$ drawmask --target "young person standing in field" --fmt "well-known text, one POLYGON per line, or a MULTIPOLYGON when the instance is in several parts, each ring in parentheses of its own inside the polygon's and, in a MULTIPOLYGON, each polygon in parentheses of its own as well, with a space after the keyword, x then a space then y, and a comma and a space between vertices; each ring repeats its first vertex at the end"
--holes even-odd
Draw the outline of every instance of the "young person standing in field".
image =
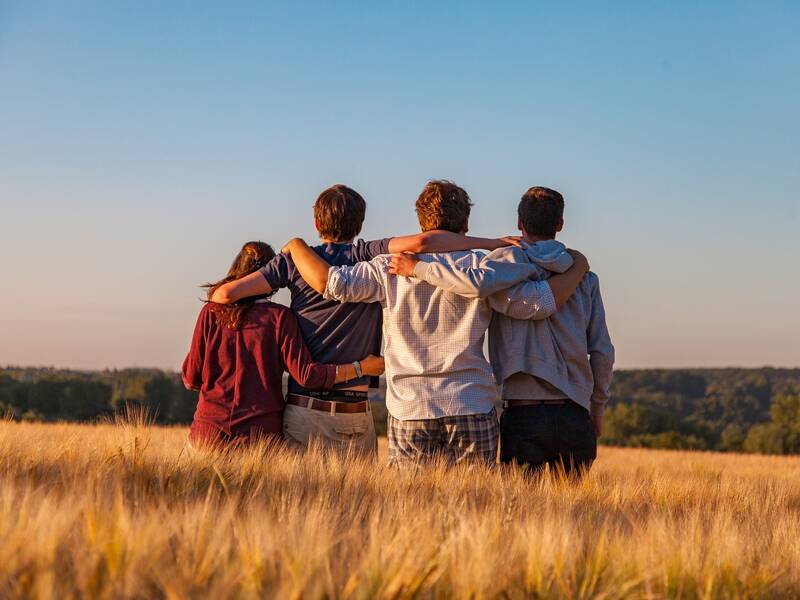
MULTIPOLYGON (((289 309, 268 300, 268 293, 230 305, 206 303, 200 312, 189 352, 181 369, 184 385, 201 393, 190 432, 192 442, 200 444, 242 444, 257 438, 281 438, 284 404, 282 394, 282 375, 286 369, 294 379, 309 388, 326 388, 355 379, 358 371, 368 375, 378 375, 383 372, 383 358, 371 355, 356 364, 327 365, 313 362, 295 317, 289 309)), ((263 242, 247 242, 236 256, 225 278, 217 283, 208 285, 210 296, 221 286, 255 272, 275 256, 271 247, 263 242)))
MULTIPOLYGON (((302 333, 315 361, 349 363, 369 354, 381 354, 381 306, 376 303, 340 303, 322 295, 303 280, 290 255, 280 254, 252 274, 220 286, 214 292, 210 300, 222 304, 235 303, 246 297, 268 294, 280 288, 288 287, 291 293, 291 308, 298 319, 302 333)), ((391 252, 430 252, 477 248, 494 249, 513 243, 512 239, 487 239, 466 237, 450 231, 427 231, 421 234, 370 241, 354 240, 360 232, 365 217, 366 203, 360 194, 345 185, 335 185, 321 192, 314 205, 314 222, 323 243, 312 250, 321 260, 336 266, 351 266, 391 252)), ((369 374, 358 372, 356 378, 317 392, 293 376, 290 380, 284 422, 285 439, 305 448, 315 438, 323 447, 345 449, 360 454, 374 454, 378 446, 368 398, 369 374)))
MULTIPOLYGON (((608 330, 597 275, 589 271, 582 279, 575 294, 556 313, 544 320, 537 320, 524 300, 501 293, 489 298, 489 304, 497 313, 490 328, 489 344, 490 356, 497 381, 503 384, 504 411, 501 418, 501 461, 528 465, 536 471, 547 465, 579 473, 587 471, 596 457, 597 437, 601 435, 604 409, 608 399, 614 360, 614 350, 608 330)), ((564 199, 558 192, 544 187, 532 187, 523 196, 518 207, 518 225, 523 234, 524 247, 496 250, 485 261, 499 261, 534 268, 534 279, 545 280, 570 268, 574 259, 554 236, 563 228, 564 199)), ((429 263, 408 255, 393 258, 392 271, 468 297, 476 296, 479 289, 475 273, 459 265, 429 263)))
MULTIPOLYGON (((495 410, 497 391, 490 366, 483 355, 483 340, 493 312, 481 298, 466 298, 417 280, 389 276, 390 256, 385 255, 351 266, 331 266, 301 240, 295 238, 283 250, 290 252, 298 271, 312 287, 329 299, 349 303, 374 303, 382 308, 386 358, 389 458, 391 464, 414 462, 443 454, 451 464, 472 459, 491 465, 496 459, 498 425, 495 410)), ((415 204, 422 232, 445 230, 457 235, 467 233, 471 201, 463 189, 448 181, 433 181, 426 185, 415 204)), ((547 282, 529 282, 508 292, 512 298, 521 293, 542 319, 548 316, 569 296, 583 276, 584 268, 579 265, 547 282)), ((483 296, 508 288, 534 274, 537 267, 499 262, 485 268, 479 287, 483 296)), ((430 263, 464 267, 477 267, 480 261, 479 255, 468 251, 422 254, 419 259, 430 263)))

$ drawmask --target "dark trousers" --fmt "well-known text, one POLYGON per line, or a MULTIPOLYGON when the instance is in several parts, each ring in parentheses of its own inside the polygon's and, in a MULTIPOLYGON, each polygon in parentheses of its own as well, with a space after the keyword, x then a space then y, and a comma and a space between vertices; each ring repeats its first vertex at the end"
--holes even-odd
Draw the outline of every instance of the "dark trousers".
POLYGON ((597 438, 588 411, 576 403, 571 401, 564 404, 550 404, 508 407, 502 414, 500 421, 500 460, 504 463, 515 462, 538 472, 548 465, 552 469, 563 469, 568 474, 581 474, 587 471, 596 457, 597 447, 597 438))

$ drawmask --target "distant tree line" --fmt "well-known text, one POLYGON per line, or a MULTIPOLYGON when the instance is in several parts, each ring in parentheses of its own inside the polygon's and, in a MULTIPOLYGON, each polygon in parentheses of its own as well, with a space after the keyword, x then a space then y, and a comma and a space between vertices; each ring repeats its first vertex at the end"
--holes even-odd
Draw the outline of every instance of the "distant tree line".
POLYGON ((31 368, 10 368, 0 369, 0 414, 20 420, 65 421, 89 421, 112 415, 130 405, 145 407, 158 423, 166 424, 191 422, 197 400, 197 393, 185 389, 177 374, 153 369, 130 369, 89 372, 31 368))
MULTIPOLYGON (((763 369, 628 370, 615 372, 603 443, 612 445, 657 448, 688 449, 781 454, 800 454, 800 369, 763 369)), ((89 372, 9 367, 0 370, 0 413, 18 420, 73 421, 97 420, 131 405, 145 406, 162 424, 185 424, 191 422, 198 395, 184 388, 177 374, 153 369, 130 369, 89 372)), ((381 427, 380 417, 386 411, 376 410, 375 414, 381 427)))
POLYGON ((603 443, 613 445, 658 448, 687 449, 784 454, 800 454, 800 369, 761 369, 635 370, 615 372, 603 443))

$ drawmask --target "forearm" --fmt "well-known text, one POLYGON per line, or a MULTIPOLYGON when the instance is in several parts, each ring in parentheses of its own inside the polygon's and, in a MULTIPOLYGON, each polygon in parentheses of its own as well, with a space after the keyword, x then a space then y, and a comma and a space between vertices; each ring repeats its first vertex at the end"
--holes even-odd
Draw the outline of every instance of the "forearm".
POLYGON ((550 287, 547 281, 534 281, 528 280, 514 286, 491 295, 488 300, 489 305, 493 310, 510 318, 522 320, 541 320, 550 316, 556 311, 556 304, 550 287))
POLYGON ((460 268, 453 265, 437 262, 428 263, 421 261, 415 267, 414 276, 446 291, 470 298, 485 298, 499 291, 510 287, 526 279, 535 273, 537 268, 533 265, 508 263, 500 261, 492 261, 485 263, 483 267, 471 268, 460 268))
POLYGON ((336 366, 321 363, 309 362, 299 366, 295 370, 290 369, 290 373, 295 380, 302 386, 308 389, 330 389, 338 380, 336 376, 336 366))
POLYGON ((591 413, 594 416, 603 416, 609 397, 609 392, 613 371, 613 360, 610 360, 605 354, 595 352, 590 355, 590 363, 594 381, 594 388, 590 399, 591 413))
POLYGON ((258 270, 237 280, 231 281, 222 285, 215 289, 209 300, 216 303, 227 304, 237 302, 243 298, 268 294, 273 290, 262 274, 258 270))
POLYGON ((323 293, 324 298, 344 303, 351 302, 382 302, 384 298, 384 288, 381 274, 377 267, 371 262, 361 262, 349 267, 333 267, 329 269, 327 281, 323 293))
POLYGON ((591 414, 598 416, 602 415, 609 397, 609 391, 612 378, 615 359, 615 351, 607 325, 604 306, 599 287, 599 282, 592 281, 593 286, 591 315, 587 329, 587 344, 589 359, 594 381, 594 388, 591 400, 591 414))
POLYGON ((509 242, 499 239, 467 236, 447 231, 432 231, 421 234, 422 237, 419 250, 412 250, 410 251, 421 253, 430 253, 460 251, 476 249, 494 250, 498 248, 507 246, 509 242))
POLYGON ((547 280, 558 308, 564 305, 569 299, 578 287, 587 271, 578 264, 574 264, 569 270, 562 274, 554 275, 547 280))
POLYGON ((336 373, 335 382, 336 384, 348 382, 352 380, 357 379, 357 375, 354 366, 350 363, 346 364, 335 365, 336 373))

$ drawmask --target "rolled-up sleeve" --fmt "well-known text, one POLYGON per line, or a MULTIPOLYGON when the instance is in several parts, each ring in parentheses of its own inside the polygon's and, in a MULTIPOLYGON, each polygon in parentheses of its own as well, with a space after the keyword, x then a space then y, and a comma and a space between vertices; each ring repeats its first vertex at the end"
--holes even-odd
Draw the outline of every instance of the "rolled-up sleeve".
POLYGON ((493 310, 510 318, 522 320, 541 320, 550 316, 557 310, 556 302, 549 284, 545 281, 524 281, 514 286, 491 295, 488 300, 488 304, 493 310))
POLYGON ((385 295, 384 278, 385 260, 380 257, 368 262, 361 262, 351 267, 334 267, 329 269, 327 283, 324 295, 326 299, 335 300, 339 302, 383 302, 385 295))

